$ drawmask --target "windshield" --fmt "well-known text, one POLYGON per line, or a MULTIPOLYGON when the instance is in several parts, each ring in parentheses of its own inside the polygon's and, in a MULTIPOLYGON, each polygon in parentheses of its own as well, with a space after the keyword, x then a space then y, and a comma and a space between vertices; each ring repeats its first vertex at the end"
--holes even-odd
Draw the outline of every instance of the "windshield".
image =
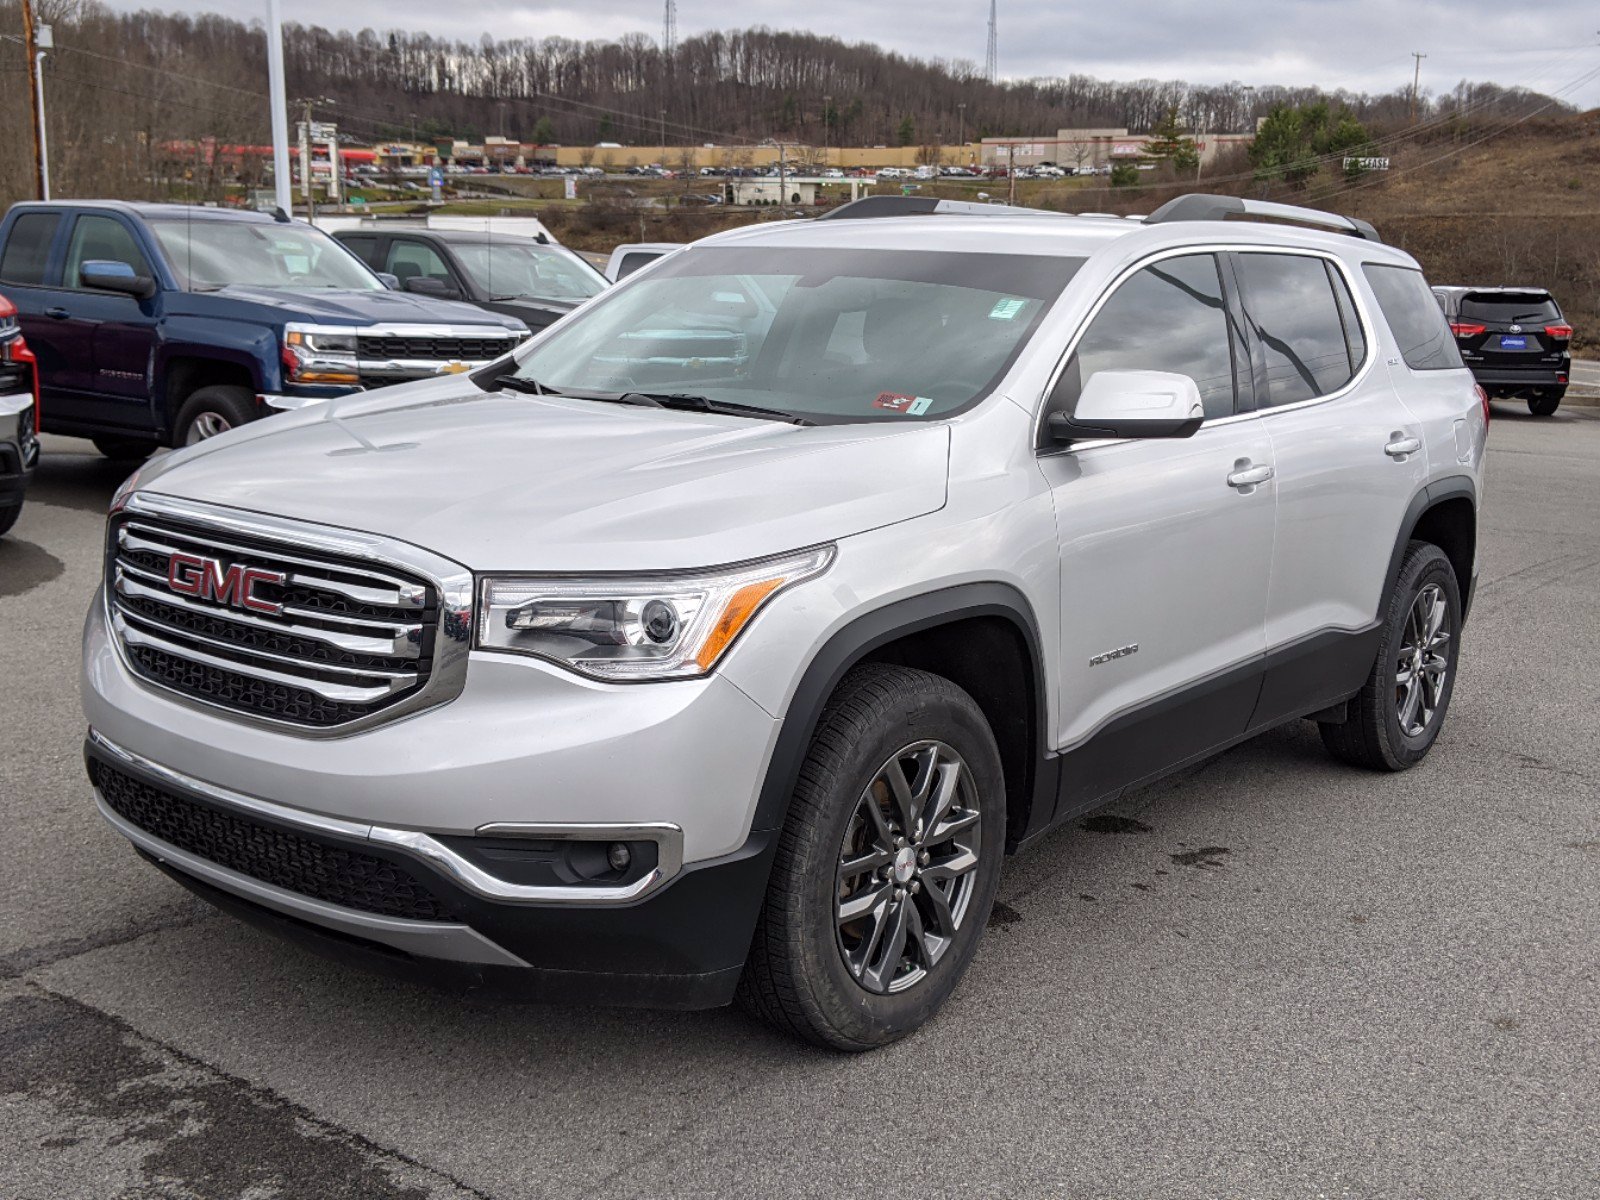
POLYGON ((319 230, 296 224, 206 219, 159 218, 150 222, 167 260, 185 289, 197 291, 212 290, 230 285, 301 290, 312 289, 383 290, 384 284, 348 251, 319 230))
POLYGON ((452 242, 451 247, 459 263, 475 285, 494 298, 523 297, 574 301, 588 299, 604 289, 607 283, 601 274, 563 251, 537 244, 481 243, 452 242))
POLYGON ((1553 300, 1546 292, 1525 293, 1488 293, 1463 295, 1460 305, 1460 317, 1493 322, 1530 322, 1557 321, 1561 319, 1561 313, 1553 300))
POLYGON ((516 374, 548 388, 697 395, 715 402, 756 405, 823 423, 947 417, 985 395, 1016 356, 1046 309, 1083 262, 1081 258, 934 252, 753 247, 696 247, 672 256, 639 280, 580 310, 520 360, 516 374))

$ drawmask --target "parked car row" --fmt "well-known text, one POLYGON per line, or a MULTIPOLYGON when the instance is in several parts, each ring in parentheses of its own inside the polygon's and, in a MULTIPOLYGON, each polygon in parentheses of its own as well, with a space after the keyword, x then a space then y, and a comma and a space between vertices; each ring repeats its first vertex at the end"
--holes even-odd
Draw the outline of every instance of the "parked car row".
MULTIPOLYGON (((45 431, 87 437, 108 457, 140 459, 158 447, 194 443, 264 415, 363 389, 471 370, 496 359, 606 287, 606 278, 577 254, 530 238, 419 231, 327 233, 282 216, 193 206, 75 201, 15 205, 0 224, 0 292, 8 299, 0 332, 14 330, 0 351, 29 355, 30 419, 45 431)), ((21 394, 5 372, 8 360, 0 358, 0 397, 21 394)), ((0 434, 12 427, 14 400, 0 402, 0 434)), ((0 450, 0 478, 7 478, 12 455, 0 450)), ((29 438, 27 466, 38 451, 29 438)), ((12 493, 0 490, 0 508, 12 493)))

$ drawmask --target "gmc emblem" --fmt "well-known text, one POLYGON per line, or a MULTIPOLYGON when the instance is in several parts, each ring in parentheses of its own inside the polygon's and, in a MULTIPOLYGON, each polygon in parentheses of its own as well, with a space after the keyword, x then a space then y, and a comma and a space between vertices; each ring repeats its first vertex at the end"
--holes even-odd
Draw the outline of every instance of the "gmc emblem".
POLYGON ((218 560, 174 552, 169 557, 167 584, 173 592, 267 615, 280 615, 284 605, 258 598, 254 593, 255 586, 262 583, 281 584, 287 579, 285 573, 235 564, 226 566, 218 560))

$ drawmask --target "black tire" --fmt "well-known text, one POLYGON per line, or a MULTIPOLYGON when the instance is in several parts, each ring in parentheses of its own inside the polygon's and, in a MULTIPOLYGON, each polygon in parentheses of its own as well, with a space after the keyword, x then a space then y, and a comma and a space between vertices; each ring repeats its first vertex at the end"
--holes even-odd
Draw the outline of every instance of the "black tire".
POLYGON ((0 536, 4 536, 13 526, 19 518, 23 506, 22 501, 18 503, 0 508, 0 536))
MULTIPOLYGON (((738 995, 742 1007, 780 1030, 821 1046, 857 1053, 890 1043, 914 1031, 935 1014, 957 985, 986 926, 999 880, 1006 826, 1004 779, 995 737, 969 694, 946 679, 916 669, 869 663, 850 671, 827 703, 799 775, 738 995), (894 804, 877 806, 875 785, 889 771, 907 767, 930 747, 939 747, 923 778, 954 764, 961 789, 946 818, 931 822, 941 830, 953 819, 977 817, 960 836, 978 841, 977 848, 942 839, 913 840, 914 862, 884 865, 860 875, 841 874, 841 857, 859 854, 849 839, 870 832, 865 805, 872 802, 897 827, 894 804), (847 965, 845 943, 865 923, 884 924, 878 979, 888 990, 875 989, 847 965), (837 905, 868 892, 886 898, 856 923, 841 922, 837 905), (956 910, 952 937, 937 951, 916 930, 940 928, 941 916, 956 910), (960 880, 940 865, 976 857, 976 863, 960 880), (891 949, 902 904, 905 909, 904 955, 891 949), (903 882, 900 867, 918 874, 903 882)), ((863 930, 854 944, 858 956, 869 960, 874 955, 863 930)), ((902 774, 915 787, 917 774, 902 774)))
POLYGON ((175 445, 182 446, 246 424, 258 416, 254 394, 247 388, 236 385, 211 385, 195 390, 182 405, 174 425, 173 438, 175 445))
POLYGON ((104 456, 114 461, 139 462, 150 456, 157 448, 157 444, 151 441, 128 437, 103 436, 92 438, 93 445, 104 456))
POLYGON ((1559 407, 1564 397, 1566 389, 1562 388, 1538 393, 1528 398, 1527 403, 1529 410, 1532 415, 1544 417, 1553 415, 1559 407))
MULTIPOLYGON (((1461 630, 1461 599, 1455 571, 1443 550, 1429 543, 1413 541, 1408 545, 1386 612, 1380 643, 1371 673, 1360 694, 1347 705, 1347 719, 1339 724, 1320 723, 1319 729, 1326 748, 1337 757, 1356 766, 1392 772, 1408 769, 1426 757, 1446 718, 1456 676, 1461 630), (1403 657, 1415 663, 1413 613, 1425 591, 1436 589, 1445 606, 1442 626, 1448 637, 1437 657, 1444 662, 1442 677, 1435 690, 1428 687, 1424 673, 1413 671, 1424 711, 1430 694, 1435 702, 1421 729, 1402 728, 1402 708, 1411 690, 1400 683, 1403 657)), ((1436 657, 1422 638, 1427 660, 1436 657)))

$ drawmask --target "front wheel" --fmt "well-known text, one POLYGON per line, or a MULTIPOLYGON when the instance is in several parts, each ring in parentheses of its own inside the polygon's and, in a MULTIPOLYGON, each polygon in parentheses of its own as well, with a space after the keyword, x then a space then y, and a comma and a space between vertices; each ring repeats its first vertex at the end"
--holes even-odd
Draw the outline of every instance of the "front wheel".
POLYGON ((993 734, 973 698, 950 681, 923 671, 870 663, 846 675, 824 710, 794 793, 739 994, 742 1005, 769 1023, 802 1039, 841 1050, 865 1051, 907 1036, 935 1014, 960 981, 987 922, 999 879, 1006 825, 1004 778, 993 734))
POLYGON ((1407 548, 1388 608, 1376 659, 1366 685, 1348 705, 1346 720, 1339 724, 1322 723, 1319 728, 1327 750, 1351 764, 1382 771, 1403 771, 1424 759, 1441 730, 1451 698, 1458 659, 1462 609, 1458 584, 1452 564, 1441 549, 1429 543, 1412 541, 1407 548))
POLYGON ((235 385, 212 385, 195 390, 180 408, 174 428, 174 441, 181 446, 192 445, 247 423, 257 416, 254 394, 247 388, 235 385))
POLYGON ((18 519, 22 510, 22 501, 18 503, 0 508, 0 536, 4 536, 12 527, 18 519))

